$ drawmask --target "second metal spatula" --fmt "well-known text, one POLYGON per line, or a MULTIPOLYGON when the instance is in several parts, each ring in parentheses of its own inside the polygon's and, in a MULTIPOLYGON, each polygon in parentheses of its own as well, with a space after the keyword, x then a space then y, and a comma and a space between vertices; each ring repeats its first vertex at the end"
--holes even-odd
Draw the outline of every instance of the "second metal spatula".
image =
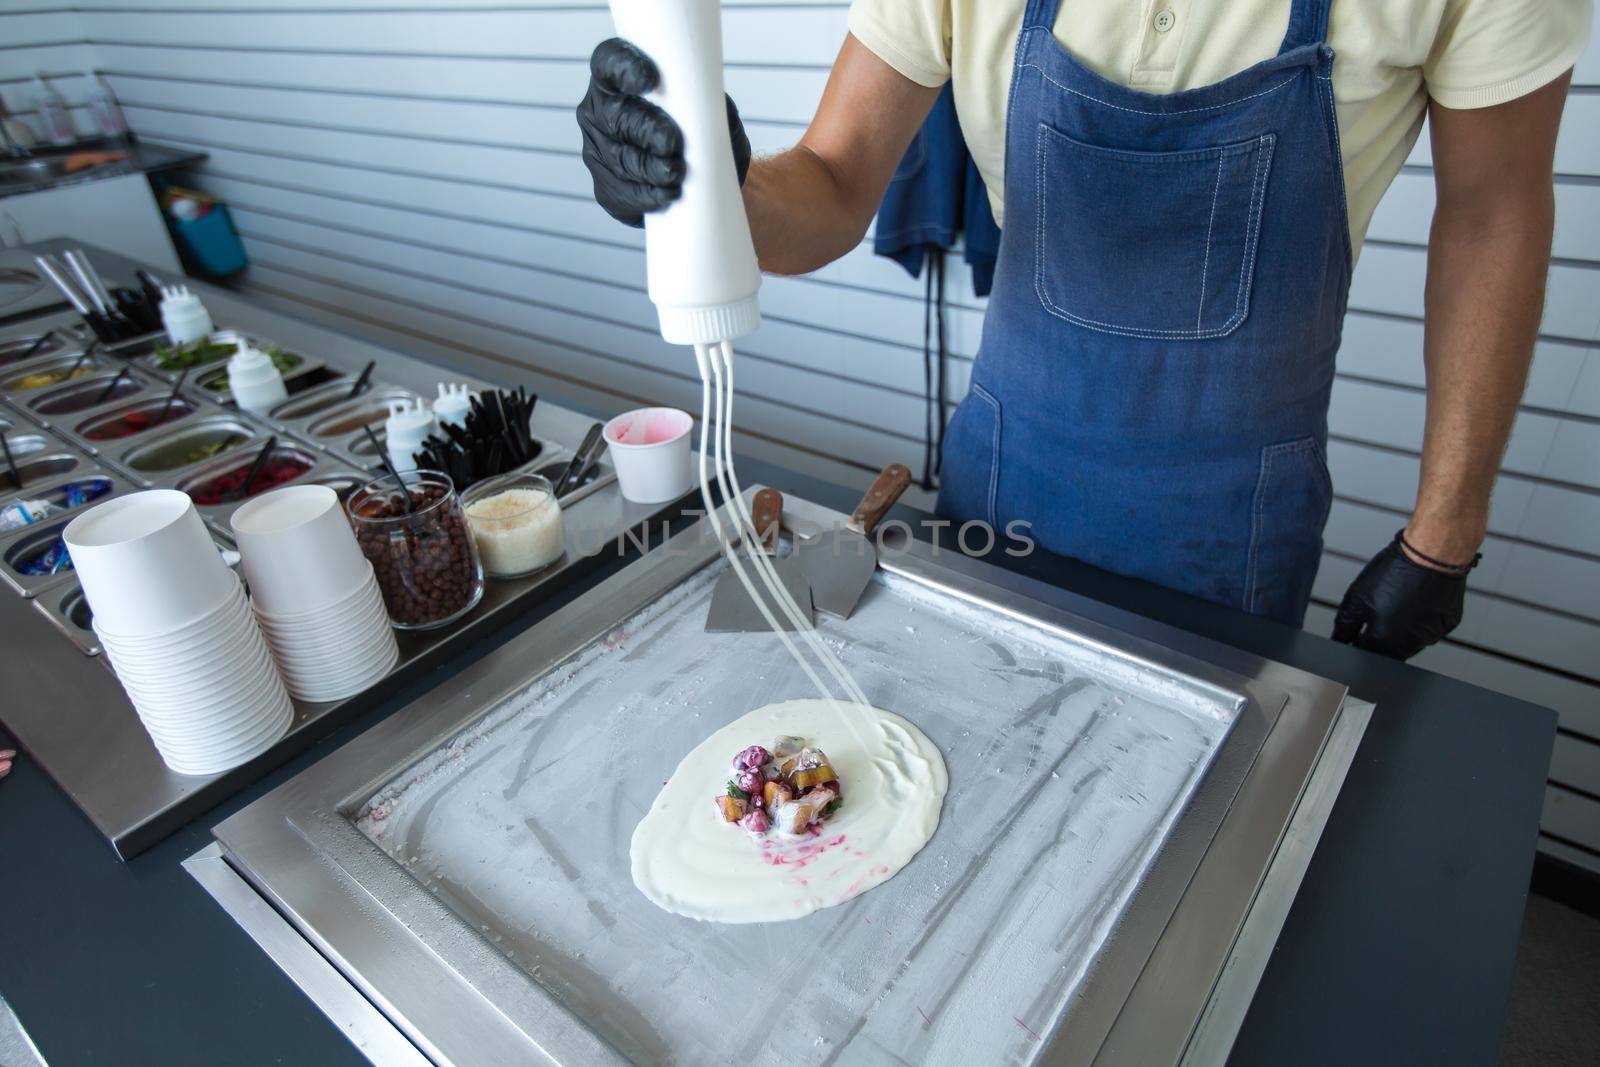
POLYGON ((800 557, 817 609, 842 619, 848 619, 876 570, 878 561, 877 547, 871 536, 877 525, 910 485, 910 470, 901 464, 890 464, 878 475, 844 526, 823 533, 797 545, 794 555, 800 557))
MULTIPOLYGON (((813 606, 810 586, 797 556, 778 557, 783 502, 781 494, 775 489, 765 488, 757 492, 752 502, 751 515, 758 537, 757 543, 748 547, 751 552, 764 552, 770 558, 780 582, 798 607, 807 624, 813 621, 813 606)), ((714 588, 705 628, 706 632, 769 632, 771 628, 758 606, 730 567, 714 588)), ((754 572, 754 563, 745 562, 745 569, 771 614, 783 630, 792 631, 796 628, 785 612, 774 602, 764 583, 754 572)))

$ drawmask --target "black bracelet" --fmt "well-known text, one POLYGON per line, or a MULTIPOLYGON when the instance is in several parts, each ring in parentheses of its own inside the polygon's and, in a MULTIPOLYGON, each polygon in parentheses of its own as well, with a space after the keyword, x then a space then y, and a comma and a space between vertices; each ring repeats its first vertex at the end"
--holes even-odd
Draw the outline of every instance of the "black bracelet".
POLYGON ((1475 554, 1470 562, 1464 564, 1450 563, 1437 559, 1422 552, 1405 539, 1403 528, 1395 534, 1395 542, 1413 556, 1437 569, 1456 575, 1465 575, 1477 566, 1482 557, 1481 552, 1475 554))

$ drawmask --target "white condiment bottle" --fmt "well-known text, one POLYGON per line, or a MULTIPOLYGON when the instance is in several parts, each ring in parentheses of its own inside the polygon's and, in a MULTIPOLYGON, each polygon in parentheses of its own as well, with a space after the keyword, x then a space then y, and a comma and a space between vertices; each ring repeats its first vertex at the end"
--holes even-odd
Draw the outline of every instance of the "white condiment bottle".
POLYGON ((163 287, 163 301, 161 305, 161 317, 170 342, 175 345, 187 344, 207 337, 214 328, 211 316, 198 297, 185 286, 163 287))
POLYGON ((408 471, 417 469, 415 454, 421 449, 423 441, 437 429, 434 414, 428 410, 424 401, 419 398, 410 406, 404 401, 391 402, 389 416, 385 423, 386 451, 396 471, 408 471))
POLYGON ((439 426, 453 425, 465 430, 465 419, 471 408, 471 399, 475 395, 467 385, 462 383, 437 383, 438 397, 433 405, 433 411, 439 426))
POLYGON ((56 145, 72 144, 76 139, 76 129, 66 108, 60 98, 46 82, 42 71, 34 75, 35 87, 35 106, 43 127, 43 136, 56 145))
POLYGON ((228 383, 234 402, 243 410, 263 414, 287 398, 288 394, 280 372, 269 355, 240 339, 238 351, 230 358, 228 365, 228 383))

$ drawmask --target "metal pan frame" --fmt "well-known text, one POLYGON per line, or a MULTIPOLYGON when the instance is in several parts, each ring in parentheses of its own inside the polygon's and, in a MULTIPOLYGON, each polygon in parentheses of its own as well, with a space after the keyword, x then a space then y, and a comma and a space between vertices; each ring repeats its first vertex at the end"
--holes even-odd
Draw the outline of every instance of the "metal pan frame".
MULTIPOLYGON (((419 883, 396 875, 395 862, 356 829, 349 817, 376 789, 574 653, 714 561, 718 547, 693 526, 589 592, 560 616, 541 623, 213 829, 231 864, 435 1063, 537 1062, 570 1065, 625 1064, 626 1060, 419 883)), ((1193 1036, 1344 700, 1343 686, 917 542, 883 561, 886 570, 1074 641, 1115 663, 1174 676, 1238 707, 1235 725, 1087 979, 1064 1024, 1054 1026, 1037 1063, 1176 1064, 1193 1036)), ((834 527, 846 516, 788 497, 784 521, 793 529, 834 527)))

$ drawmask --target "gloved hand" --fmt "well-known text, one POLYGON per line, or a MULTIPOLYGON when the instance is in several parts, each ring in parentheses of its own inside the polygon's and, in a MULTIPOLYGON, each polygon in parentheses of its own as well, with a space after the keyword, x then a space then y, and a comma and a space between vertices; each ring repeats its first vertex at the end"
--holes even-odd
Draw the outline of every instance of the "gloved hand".
MULTIPOLYGON (((659 72, 651 59, 625 40, 611 38, 599 44, 591 55, 591 79, 587 94, 576 110, 584 141, 582 157, 593 178, 596 201, 614 218, 634 227, 642 225, 642 214, 663 208, 680 196, 685 170, 682 130, 667 113, 641 96, 659 85, 659 72)), ((739 182, 742 186, 750 166, 751 146, 733 101, 727 97, 727 115, 739 182)))
POLYGON ((1347 591, 1337 612, 1332 634, 1332 639, 1403 661, 1447 636, 1462 620, 1467 574, 1477 560, 1448 572, 1425 566, 1408 557, 1401 545, 1403 531, 1368 563, 1347 591))

